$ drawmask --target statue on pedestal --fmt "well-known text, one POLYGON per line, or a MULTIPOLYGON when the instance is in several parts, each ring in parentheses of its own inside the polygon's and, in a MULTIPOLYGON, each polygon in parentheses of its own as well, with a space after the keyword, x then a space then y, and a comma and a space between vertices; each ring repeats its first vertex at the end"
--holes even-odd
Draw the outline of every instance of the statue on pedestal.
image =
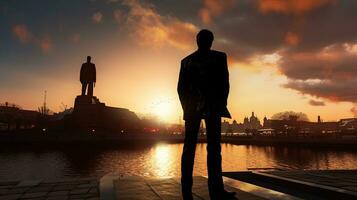
POLYGON ((87 62, 82 64, 80 74, 80 81, 82 84, 82 96, 86 95, 86 92, 88 86, 88 88, 87 95, 92 97, 93 95, 93 89, 95 85, 96 79, 96 69, 95 64, 91 63, 91 56, 87 56, 87 62))

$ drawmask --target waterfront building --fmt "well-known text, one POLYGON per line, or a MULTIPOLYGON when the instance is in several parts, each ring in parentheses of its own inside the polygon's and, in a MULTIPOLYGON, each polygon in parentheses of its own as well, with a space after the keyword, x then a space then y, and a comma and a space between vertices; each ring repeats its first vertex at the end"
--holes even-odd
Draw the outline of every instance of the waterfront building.
POLYGON ((280 136, 278 135, 285 136, 297 135, 306 136, 333 136, 341 133, 342 129, 341 128, 341 122, 323 122, 319 115, 316 122, 302 121, 297 120, 297 117, 291 116, 287 119, 277 120, 264 118, 263 129, 259 131, 266 133, 269 131, 262 131, 265 130, 269 130, 270 134, 280 136))
POLYGON ((38 120, 40 113, 36 111, 28 110, 21 109, 20 107, 13 104, 9 104, 8 102, 3 103, 5 104, 0 104, 0 130, 10 130, 29 129, 35 127, 36 124, 38 120))

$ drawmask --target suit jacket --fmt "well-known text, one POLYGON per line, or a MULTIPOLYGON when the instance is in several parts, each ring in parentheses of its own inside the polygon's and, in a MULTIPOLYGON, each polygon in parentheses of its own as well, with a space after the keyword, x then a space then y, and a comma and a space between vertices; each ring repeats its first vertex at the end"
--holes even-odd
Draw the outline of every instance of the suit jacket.
POLYGON ((227 63, 227 57, 225 53, 212 50, 210 50, 205 52, 197 51, 188 56, 181 61, 181 65, 179 79, 177 88, 180 100, 184 113, 184 118, 185 120, 191 117, 199 117, 204 118, 214 116, 226 117, 231 118, 230 114, 227 108, 227 101, 229 90, 229 75, 227 63))
POLYGON ((81 67, 80 76, 80 82, 83 83, 89 83, 96 82, 96 71, 95 64, 86 62, 88 63, 83 63, 81 67))

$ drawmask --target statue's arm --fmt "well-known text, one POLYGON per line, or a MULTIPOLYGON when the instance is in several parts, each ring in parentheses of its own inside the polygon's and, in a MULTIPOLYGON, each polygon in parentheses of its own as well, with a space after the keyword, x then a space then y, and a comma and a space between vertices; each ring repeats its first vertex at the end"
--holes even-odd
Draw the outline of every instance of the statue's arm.
POLYGON ((93 66, 94 70, 93 68, 94 74, 94 82, 96 82, 96 67, 94 63, 93 66))
POLYGON ((80 72, 80 82, 82 83, 84 82, 83 78, 84 79, 83 75, 84 76, 83 74, 84 72, 83 73, 84 68, 83 70, 83 64, 82 64, 80 72))

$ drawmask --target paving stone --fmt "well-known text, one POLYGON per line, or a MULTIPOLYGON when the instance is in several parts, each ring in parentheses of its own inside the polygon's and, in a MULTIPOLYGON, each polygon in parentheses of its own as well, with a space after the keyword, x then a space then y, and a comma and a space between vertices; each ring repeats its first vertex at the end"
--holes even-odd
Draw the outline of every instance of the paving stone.
POLYGON ((20 182, 18 181, 3 181, 5 182, 0 182, 0 186, 7 186, 12 185, 13 186, 18 184, 20 182))
POLYGON ((8 190, 8 194, 21 194, 25 192, 31 188, 25 187, 21 188, 14 188, 9 191, 8 190))
POLYGON ((341 188, 344 188, 342 189, 350 190, 356 192, 357 192, 357 186, 346 186, 341 188))
POLYGON ((83 184, 77 185, 77 188, 88 188, 92 187, 92 185, 88 183, 83 184))
POLYGON ((48 192, 52 190, 53 186, 40 186, 36 187, 32 187, 31 190, 30 188, 28 192, 48 192))
POLYGON ((27 193, 23 194, 24 195, 20 197, 22 198, 33 198, 42 197, 46 197, 47 193, 48 192, 37 192, 35 193, 27 193))
POLYGON ((97 197, 91 197, 89 198, 85 199, 87 200, 99 200, 99 198, 97 197))
POLYGON ((10 190, 11 189, 3 188, 1 189, 0 187, 0 195, 4 195, 7 194, 10 190))
POLYGON ((42 197, 28 198, 22 198, 22 197, 18 200, 46 200, 46 197, 42 197))
POLYGON ((10 189, 14 187, 14 185, 2 185, 1 184, 0 189, 10 189))
POLYGON ((85 199, 91 197, 94 197, 88 194, 73 194, 75 195, 71 195, 70 194, 69 199, 85 199))
POLYGON ((95 187, 91 188, 90 189, 88 193, 93 194, 98 194, 99 193, 98 188, 93 188, 95 187))
POLYGON ((45 199, 47 200, 66 200, 70 197, 66 196, 50 196, 45 199))
POLYGON ((1 198, 1 200, 16 200, 20 198, 22 194, 8 194, 10 195, 0 196, 1 198))
POLYGON ((59 185, 53 186, 55 187, 51 190, 56 191, 67 190, 71 190, 77 186, 73 184, 67 185, 69 184, 65 185, 59 185))
POLYGON ((54 192, 50 192, 49 191, 48 196, 64 196, 69 194, 69 191, 52 191, 54 192))
POLYGON ((37 180, 26 180, 22 181, 15 186, 17 187, 30 187, 39 185, 41 181, 37 180))
POLYGON ((70 194, 86 194, 89 190, 89 188, 82 188, 80 189, 75 189, 70 191, 70 194))

